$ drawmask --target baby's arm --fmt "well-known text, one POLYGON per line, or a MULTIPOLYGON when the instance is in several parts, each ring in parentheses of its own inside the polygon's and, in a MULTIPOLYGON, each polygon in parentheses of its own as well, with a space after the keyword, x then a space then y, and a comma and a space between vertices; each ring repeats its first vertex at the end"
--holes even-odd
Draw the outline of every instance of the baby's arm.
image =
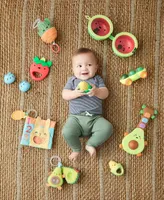
POLYGON ((87 95, 84 93, 82 93, 83 91, 76 89, 75 90, 63 89, 62 94, 62 96, 64 100, 69 100, 67 101, 74 99, 75 99, 82 96, 87 95))
POLYGON ((99 99, 103 99, 102 100, 107 98, 109 94, 109 92, 107 88, 105 87, 97 88, 95 85, 91 84, 92 86, 92 90, 91 88, 90 92, 86 93, 90 96, 95 96, 99 98, 99 99))

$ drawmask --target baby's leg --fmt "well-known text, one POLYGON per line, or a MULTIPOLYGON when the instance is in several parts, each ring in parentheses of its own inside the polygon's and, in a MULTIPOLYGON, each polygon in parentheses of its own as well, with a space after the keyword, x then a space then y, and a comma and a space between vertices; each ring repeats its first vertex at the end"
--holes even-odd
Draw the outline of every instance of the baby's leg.
POLYGON ((110 122, 105 119, 106 118, 101 117, 97 119, 94 124, 92 130, 92 135, 89 139, 86 146, 86 150, 90 153, 91 156, 96 154, 96 149, 94 148, 100 145, 106 141, 112 134, 113 132, 113 128, 110 122))
POLYGON ((74 161, 76 160, 78 156, 80 151, 81 151, 81 144, 79 139, 80 135, 81 137, 82 129, 76 118, 77 117, 71 116, 69 116, 69 117, 66 122, 66 123, 63 128, 62 133, 64 137, 64 138, 69 146, 72 150, 73 151, 69 157, 70 160, 74 161))

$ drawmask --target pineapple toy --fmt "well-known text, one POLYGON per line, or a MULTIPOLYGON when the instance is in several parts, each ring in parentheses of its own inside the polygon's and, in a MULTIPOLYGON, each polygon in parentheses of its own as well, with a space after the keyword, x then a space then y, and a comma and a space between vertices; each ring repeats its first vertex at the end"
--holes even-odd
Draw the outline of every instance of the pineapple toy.
POLYGON ((147 141, 144 140, 144 130, 146 127, 150 118, 153 119, 155 119, 158 112, 157 111, 150 108, 145 105, 143 105, 141 110, 140 113, 142 115, 139 123, 135 129, 130 133, 129 134, 127 133, 124 134, 125 137, 123 138, 122 143, 118 146, 128 153, 134 155, 140 156, 143 154, 141 154, 147 144, 147 141))

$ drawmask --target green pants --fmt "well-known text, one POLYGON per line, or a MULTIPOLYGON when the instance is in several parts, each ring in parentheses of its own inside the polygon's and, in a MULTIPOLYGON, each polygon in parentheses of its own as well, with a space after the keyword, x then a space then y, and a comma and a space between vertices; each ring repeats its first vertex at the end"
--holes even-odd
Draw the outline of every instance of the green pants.
POLYGON ((63 128, 62 133, 67 143, 74 152, 80 152, 81 148, 80 137, 90 136, 89 140, 87 141, 87 145, 90 146, 96 147, 100 145, 106 141, 112 134, 113 130, 111 123, 101 116, 99 115, 90 116, 74 115, 70 114, 63 128))

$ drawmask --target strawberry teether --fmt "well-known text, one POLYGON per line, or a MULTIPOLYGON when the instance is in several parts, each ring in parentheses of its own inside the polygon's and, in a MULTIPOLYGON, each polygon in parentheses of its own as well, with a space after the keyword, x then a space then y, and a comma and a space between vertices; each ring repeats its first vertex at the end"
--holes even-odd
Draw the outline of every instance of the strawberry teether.
POLYGON ((36 57, 34 59, 34 63, 31 65, 30 70, 30 74, 32 79, 36 81, 40 81, 47 77, 47 76, 49 73, 49 69, 52 65, 52 62, 51 61, 47 61, 46 63, 45 58, 38 59, 40 58, 36 57))

